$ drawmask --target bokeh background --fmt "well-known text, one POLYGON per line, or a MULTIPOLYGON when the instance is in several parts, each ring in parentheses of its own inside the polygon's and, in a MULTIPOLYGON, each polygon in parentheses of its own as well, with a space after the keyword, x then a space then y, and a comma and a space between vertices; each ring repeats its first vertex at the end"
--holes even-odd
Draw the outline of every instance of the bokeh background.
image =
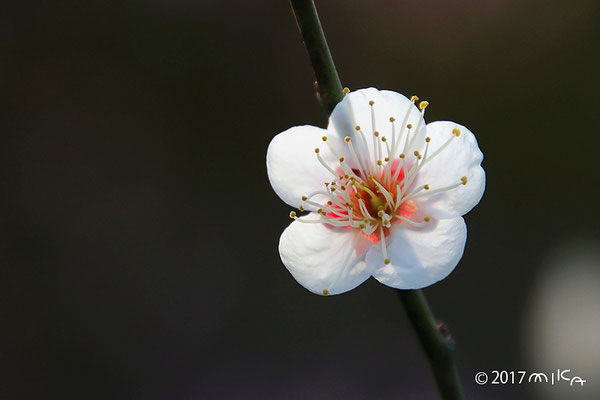
MULTIPOLYGON (((327 119, 315 100, 312 71, 288 2, 159 0, 99 1, 64 1, 3 3, 0 15, 0 328, 0 399, 436 399, 429 368, 394 292, 372 280, 349 293, 324 299, 299 286, 281 264, 277 250, 278 237, 289 221, 289 208, 274 195, 266 177, 265 151, 272 136, 299 123, 325 126, 327 119)), ((598 163, 600 87, 598 46, 600 9, 598 1, 519 0, 461 1, 335 1, 316 3, 344 86, 354 89, 373 85, 429 100, 428 121, 451 119, 475 131, 484 154, 488 185, 482 202, 466 217, 469 233, 465 255, 453 275, 425 291, 435 312, 448 324, 458 344, 457 358, 468 399, 596 399, 600 396, 599 195, 598 163), (584 388, 534 384, 477 386, 473 378, 477 371, 507 370, 550 371, 568 368, 589 382, 584 388)))

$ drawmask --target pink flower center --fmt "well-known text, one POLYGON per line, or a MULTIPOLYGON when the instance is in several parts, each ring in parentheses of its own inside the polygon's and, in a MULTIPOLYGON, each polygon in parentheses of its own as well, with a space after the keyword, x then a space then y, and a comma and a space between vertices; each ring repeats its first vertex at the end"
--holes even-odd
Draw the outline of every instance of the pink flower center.
MULTIPOLYGON (((347 220, 348 224, 342 228, 359 228, 374 219, 380 219, 383 226, 383 233, 387 238, 392 223, 400 222, 399 217, 409 219, 418 208, 412 200, 401 202, 398 207, 395 201, 389 202, 390 198, 395 199, 404 185, 405 177, 404 168, 398 169, 401 165, 401 159, 396 159, 391 164, 389 178, 385 176, 386 171, 382 171, 377 177, 371 175, 365 180, 359 183, 351 177, 340 179, 345 185, 337 183, 332 186, 340 187, 332 192, 348 191, 346 195, 340 194, 335 195, 338 202, 330 201, 331 210, 323 214, 329 221, 342 221, 347 220), (357 226, 349 222, 354 220, 364 222, 357 226)), ((381 231, 377 230, 370 233, 362 232, 362 235, 373 243, 380 241, 381 231)), ((359 171, 353 170, 354 174, 360 175, 359 171)), ((340 167, 337 173, 343 173, 340 167)))

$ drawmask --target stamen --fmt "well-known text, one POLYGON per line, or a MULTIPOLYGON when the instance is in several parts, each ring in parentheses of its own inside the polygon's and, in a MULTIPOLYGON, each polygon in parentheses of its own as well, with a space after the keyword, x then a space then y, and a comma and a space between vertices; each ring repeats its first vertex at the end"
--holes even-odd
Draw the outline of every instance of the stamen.
POLYGON ((461 177, 461 182, 445 187, 434 190, 429 191, 413 196, 413 198, 425 196, 423 195, 432 195, 454 189, 462 185, 466 185, 466 177, 462 177, 465 178, 463 184, 463 180, 461 177))
POLYGON ((302 218, 302 219, 296 216, 295 212, 291 211, 293 212, 290 212, 290 218, 294 219, 296 221, 303 223, 324 223, 323 219, 322 218, 316 219, 310 219, 302 218))
POLYGON ((359 200, 359 207, 363 215, 369 219, 374 219, 370 214, 365 205, 365 204, 364 200, 360 199, 359 200))
POLYGON ((382 252, 384 259, 384 264, 388 265, 389 263, 390 265, 390 259, 388 258, 387 249, 384 232, 383 226, 380 226, 380 233, 381 239, 380 237, 382 252))
MULTIPOLYGON (((392 133, 391 148, 394 149, 395 149, 396 137, 395 126, 394 121, 395 123, 395 119, 393 116, 389 118, 389 120, 392 126, 392 133)), ((388 154, 389 156, 389 152, 388 150, 388 154)))
MULTIPOLYGON (((345 220, 350 218, 348 214, 344 214, 340 212, 334 208, 333 207, 329 207, 330 212, 331 212, 341 218, 345 220)), ((347 222, 346 225, 348 224, 347 222)))
POLYGON ((443 151, 454 138, 459 137, 456 135, 452 135, 446 142, 431 155, 429 157, 427 161, 429 161, 436 157, 442 151, 443 151))
MULTIPOLYGON (((421 116, 419 119, 415 132, 416 133, 411 140, 408 146, 410 149, 413 145, 413 143, 417 136, 422 124, 424 121, 424 117, 426 108, 429 103, 425 101, 424 101, 419 104, 419 108, 421 109, 421 116)), ((406 147, 403 152, 404 152, 408 151, 406 147)))
MULTIPOLYGON (((410 106, 405 114, 405 116, 402 123, 400 132, 399 132, 397 141, 393 141, 394 145, 392 146, 393 154, 396 154, 398 150, 397 148, 400 142, 400 139, 402 136, 404 129, 405 125, 407 127, 409 131, 407 133, 407 139, 410 132, 411 125, 407 123, 413 108, 414 107, 410 106)), ((414 102, 418 100, 417 96, 412 96, 411 101, 414 105, 414 102), (417 100, 412 100, 415 99, 417 100)), ((404 153, 406 150, 405 148, 404 153)))
POLYGON ((374 178, 373 181, 377 186, 384 197, 385 198, 388 205, 393 208, 395 204, 395 203, 392 196, 388 190, 376 180, 374 178))
POLYGON ((380 149, 381 151, 380 146, 378 146, 379 141, 378 143, 377 136, 379 135, 377 131, 376 124, 375 112, 374 107, 374 101, 371 100, 369 103, 370 107, 371 115, 371 121, 373 136, 373 149, 374 157, 376 160, 381 158, 380 149))
MULTIPOLYGON (((399 188, 402 186, 406 178, 407 172, 406 174, 407 170, 405 163, 405 159, 404 154, 400 154, 400 161, 396 168, 396 171, 395 171, 390 183, 397 183, 398 190, 397 191, 397 198, 401 198, 401 194, 402 194, 399 188), (402 171, 404 171, 404 175, 403 179, 399 182, 398 181, 399 176, 402 171)), ((407 189, 406 186, 405 189, 407 189)))
POLYGON ((432 138, 428 137, 424 140, 426 141, 426 145, 425 150, 423 156, 423 160, 421 164, 425 163, 425 160, 426 162, 428 152, 431 139, 432 138))
POLYGON ((423 190, 429 190, 430 188, 428 184, 426 184, 424 185, 419 187, 409 194, 408 194, 401 199, 404 201, 406 201, 414 197, 415 195, 423 190))
MULTIPOLYGON (((406 138, 405 136, 404 147, 402 153, 404 153, 408 152, 409 142, 410 135, 412 127, 412 124, 407 124, 406 127, 407 127, 406 138)), ((395 151, 394 152, 395 154, 395 151)))
POLYGON ((357 155, 355 151, 350 137, 346 136, 344 140, 348 145, 350 150, 351 154, 358 165, 360 171, 363 177, 368 175, 364 171, 363 166, 361 160, 357 155))
POLYGON ((322 204, 320 204, 316 202, 310 200, 306 200, 305 203, 316 207, 319 208, 326 207, 322 204))
POLYGON ((372 191, 367 187, 358 183, 354 182, 352 185, 357 187, 364 191, 366 191, 371 197, 375 199, 379 197, 372 191))
POLYGON ((419 222, 413 221, 401 215, 397 215, 395 216, 403 221, 404 221, 413 226, 417 227, 421 227, 425 226, 427 221, 425 222, 419 222))
POLYGON ((315 152, 317 157, 322 166, 324 167, 330 172, 331 172, 337 179, 338 175, 331 167, 330 168, 327 164, 322 158, 320 154, 320 149, 316 147, 315 152))
POLYGON ((402 204, 404 202, 403 198, 403 194, 401 190, 400 184, 399 184, 395 186, 397 190, 396 195, 396 205, 394 208, 394 212, 398 210, 398 209, 402 204))
MULTIPOLYGON (((364 159, 365 165, 367 168, 366 169, 370 171, 373 164, 371 158, 371 157, 367 143, 366 136, 359 125, 358 124, 355 128, 356 131, 360 133, 361 140, 364 147, 364 155, 366 155, 366 158, 364 159)), ((375 152, 375 146, 372 151, 375 152)), ((374 158, 376 158, 376 156, 374 153, 374 158)))

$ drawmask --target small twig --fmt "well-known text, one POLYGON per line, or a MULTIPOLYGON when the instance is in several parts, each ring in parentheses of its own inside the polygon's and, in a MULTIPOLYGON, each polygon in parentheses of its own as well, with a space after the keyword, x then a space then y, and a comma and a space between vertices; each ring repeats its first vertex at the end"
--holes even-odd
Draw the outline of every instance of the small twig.
POLYGON ((332 112, 336 104, 342 100, 344 95, 342 86, 337 72, 326 40, 319 19, 313 0, 290 0, 291 4, 298 26, 303 38, 317 81, 318 91, 322 104, 328 115, 332 112))
POLYGON ((442 400, 464 400, 464 395, 454 360, 454 351, 455 345, 445 324, 437 323, 422 290, 395 290, 406 310, 409 318, 417 334, 431 366, 442 400))

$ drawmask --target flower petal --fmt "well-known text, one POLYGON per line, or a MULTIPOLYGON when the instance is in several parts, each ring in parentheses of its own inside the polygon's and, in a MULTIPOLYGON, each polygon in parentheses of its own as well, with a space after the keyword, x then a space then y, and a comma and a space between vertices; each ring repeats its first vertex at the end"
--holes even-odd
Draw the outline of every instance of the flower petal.
MULTIPOLYGON (((380 138, 385 136, 391 149, 393 140, 391 116, 395 119, 395 139, 398 149, 391 159, 404 151, 407 130, 405 125, 412 124, 412 129, 409 137, 411 142, 418 126, 423 140, 415 140, 408 151, 421 150, 424 144, 425 123, 418 108, 407 98, 401 94, 391 91, 368 88, 348 93, 345 97, 335 108, 331 114, 328 127, 329 135, 338 137, 342 139, 349 135, 358 153, 366 155, 364 144, 366 142, 369 156, 373 162, 376 161, 373 139, 375 129, 379 132, 380 138), (361 131, 364 135, 365 141, 362 140, 360 132, 356 130, 356 126, 360 126, 361 131), (373 105, 368 104, 373 100, 373 105), (408 113, 408 119, 404 121, 408 113)), ((383 144, 384 156, 388 156, 383 144)))
POLYGON ((366 256, 367 266, 373 270, 373 276, 380 282, 388 286, 400 289, 419 289, 430 285, 444 278, 455 268, 462 256, 466 240, 467 230, 463 218, 457 216, 456 218, 431 221, 426 228, 421 229, 398 226, 394 227, 387 248, 390 264, 384 264, 384 259, 379 246, 373 246, 366 256))
MULTIPOLYGON (((366 268, 364 257, 371 243, 364 239, 356 229, 335 228, 321 223, 305 223, 294 220, 284 231, 280 239, 279 250, 282 262, 298 282, 311 292, 322 295, 327 294, 339 294, 351 290, 371 276, 370 272, 366 268)), ((315 219, 314 213, 302 218, 303 220, 315 219)))
POLYGON ((414 188, 427 184, 433 194, 428 196, 426 192, 421 192, 422 197, 417 202, 419 208, 427 214, 436 218, 451 218, 463 215, 469 211, 481 200, 485 187, 485 173, 481 165, 483 155, 479 148, 474 135, 464 126, 448 121, 440 121, 427 124, 427 134, 431 139, 428 155, 435 155, 424 164, 413 184, 414 188), (450 190, 434 193, 436 189, 444 188, 459 184, 463 176, 467 178, 466 185, 461 184, 450 190), (449 139, 450 141, 446 147, 435 156, 436 150, 445 144, 449 139), (453 133, 454 128, 461 132, 457 138, 453 133))
MULTIPOLYGON (((326 130, 312 126, 306 125, 291 128, 275 136, 269 145, 267 152, 267 173, 273 189, 282 200, 293 207, 299 207, 302 203, 302 196, 307 196, 314 192, 326 189, 323 184, 334 179, 334 175, 319 162, 315 153, 315 147, 320 149, 319 154, 327 164, 333 164, 337 159, 329 150, 328 146, 322 141, 322 137, 327 134, 326 130)), ((316 195, 312 200, 318 203, 326 202, 328 198, 324 195, 316 195)), ((303 206, 308 210, 315 210, 319 208, 308 204, 303 206)))

